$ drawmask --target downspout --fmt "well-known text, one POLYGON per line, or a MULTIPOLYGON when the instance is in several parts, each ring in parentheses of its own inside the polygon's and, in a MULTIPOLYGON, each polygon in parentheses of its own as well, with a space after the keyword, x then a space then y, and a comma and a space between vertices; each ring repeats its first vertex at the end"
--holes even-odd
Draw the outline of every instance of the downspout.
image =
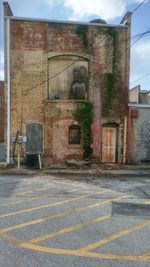
POLYGON ((11 163, 10 162, 10 19, 8 18, 6 18, 6 50, 7 66, 6 64, 7 68, 7 72, 6 70, 7 74, 6 74, 7 76, 7 142, 6 140, 7 146, 7 164, 11 163))
POLYGON ((127 116, 124 116, 124 128, 123 143, 123 164, 126 164, 126 160, 127 160, 126 156, 127 148, 127 116))

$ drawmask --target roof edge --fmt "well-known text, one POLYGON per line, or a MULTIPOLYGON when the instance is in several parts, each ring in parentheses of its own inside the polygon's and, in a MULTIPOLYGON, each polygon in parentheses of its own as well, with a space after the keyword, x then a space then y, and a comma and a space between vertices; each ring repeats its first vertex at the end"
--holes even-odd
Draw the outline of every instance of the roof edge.
POLYGON ((108 28, 106 27, 119 28, 126 28, 129 26, 122 24, 108 24, 92 23, 88 22, 74 21, 52 20, 45 19, 33 18, 20 17, 10 16, 5 16, 5 18, 7 18, 11 20, 18 20, 27 21, 40 22, 44 22, 60 24, 77 25, 93 26, 100 27, 104 27, 108 28))

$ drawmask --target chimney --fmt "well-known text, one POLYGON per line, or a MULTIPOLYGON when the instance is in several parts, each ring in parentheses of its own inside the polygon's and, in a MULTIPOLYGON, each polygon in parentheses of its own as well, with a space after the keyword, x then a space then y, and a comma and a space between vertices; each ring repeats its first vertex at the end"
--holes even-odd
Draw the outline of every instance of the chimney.
POLYGON ((13 14, 10 7, 8 2, 3 2, 4 10, 4 16, 13 16, 13 14))

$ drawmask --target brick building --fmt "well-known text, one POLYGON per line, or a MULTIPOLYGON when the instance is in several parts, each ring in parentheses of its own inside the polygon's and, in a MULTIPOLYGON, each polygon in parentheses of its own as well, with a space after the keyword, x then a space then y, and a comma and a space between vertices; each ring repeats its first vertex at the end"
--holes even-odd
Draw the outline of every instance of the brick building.
POLYGON ((29 155, 41 153, 43 164, 48 165, 59 163, 63 163, 68 159, 74 158, 78 159, 82 158, 88 145, 93 156, 101 162, 119 162, 121 163, 126 161, 126 141, 128 106, 129 55, 130 35, 131 13, 127 13, 119 25, 109 25, 104 21, 99 19, 88 23, 72 22, 22 18, 13 16, 12 12, 7 2, 4 2, 5 38, 5 78, 8 101, 7 106, 7 133, 11 133, 7 137, 7 163, 11 159, 12 155, 19 153, 24 160, 29 155), (83 114, 87 114, 87 119, 90 116, 88 112, 92 112, 92 104, 93 106, 93 117, 91 125, 87 120, 87 126, 83 114), (80 112, 80 118, 74 115, 80 112), (91 129, 91 136, 88 130, 89 126, 91 129), (86 130, 88 137, 86 139, 86 130))

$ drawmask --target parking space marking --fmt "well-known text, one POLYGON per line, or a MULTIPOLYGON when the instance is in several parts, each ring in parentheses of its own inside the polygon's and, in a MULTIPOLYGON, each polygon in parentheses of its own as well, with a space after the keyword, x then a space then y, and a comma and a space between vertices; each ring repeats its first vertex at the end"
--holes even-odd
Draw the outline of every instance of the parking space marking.
POLYGON ((147 220, 143 222, 135 225, 117 233, 110 236, 108 236, 105 238, 96 242, 90 244, 86 246, 79 249, 79 251, 89 251, 101 246, 102 246, 112 241, 128 234, 138 230, 149 224, 150 224, 150 220, 147 220))
MULTIPOLYGON (((28 200, 28 199, 19 200, 14 202, 10 202, 0 203, 0 207, 12 205, 20 204, 20 203, 33 201, 35 199, 36 200, 37 199, 41 199, 44 197, 42 196, 36 197, 36 196, 32 198, 28 200)), ((46 189, 39 189, 36 191, 27 191, 30 192, 45 191, 47 191, 47 189, 46 189)), ((78 191, 81 189, 76 189, 74 190, 68 190, 66 191, 70 193, 73 192, 78 191)), ((20 194, 16 194, 18 195, 12 195, 14 196, 18 196, 19 195, 20 197, 20 194)), ((28 192, 24 192, 23 194, 22 192, 22 195, 26 193, 28 192)))
POLYGON ((115 260, 134 261, 145 262, 149 262, 150 260, 150 256, 144 255, 137 256, 129 255, 108 254, 103 253, 87 252, 87 251, 71 250, 55 248, 52 248, 39 245, 28 242, 23 242, 12 237, 8 235, 3 236, 4 239, 17 246, 20 248, 28 249, 29 250, 47 253, 52 254, 60 255, 84 257, 91 258, 115 260))
POLYGON ((90 225, 107 220, 111 218, 111 214, 106 214, 108 215, 98 217, 92 220, 86 221, 80 224, 76 224, 69 227, 69 226, 59 230, 55 232, 50 233, 44 236, 38 237, 31 240, 28 242, 35 243, 36 243, 47 240, 48 239, 61 235, 79 230, 79 229, 84 228, 90 225))
POLYGON ((141 255, 143 256, 149 256, 150 258, 150 251, 146 251, 146 252, 141 255))
POLYGON ((7 203, 9 202, 7 202, 0 204, 0 207, 9 206, 18 204, 26 202, 35 201, 33 200, 41 199, 41 197, 34 197, 30 199, 29 199, 18 200, 18 201, 7 203))
POLYGON ((148 256, 142 256, 124 255, 112 254, 98 253, 82 251, 74 250, 59 249, 46 247, 45 246, 41 246, 26 242, 20 244, 20 247, 23 248, 29 249, 41 252, 44 252, 52 254, 65 255, 83 257, 93 258, 106 259, 120 260, 137 261, 150 261, 150 257, 148 256))
POLYGON ((21 192, 14 195, 16 196, 24 195, 34 192, 33 189, 32 191, 29 191, 21 192))
POLYGON ((80 191, 82 189, 73 189, 69 190, 66 190, 71 193, 72 192, 80 191))
POLYGON ((122 195, 122 196, 112 199, 110 199, 100 202, 83 207, 79 207, 79 208, 72 209, 68 211, 57 213, 56 214, 45 217, 30 221, 20 224, 19 224, 5 228, 0 230, 0 235, 7 233, 14 230, 29 226, 36 224, 41 223, 52 220, 62 217, 68 216, 70 215, 74 215, 76 213, 81 212, 87 209, 94 208, 96 208, 103 205, 106 205, 112 202, 113 201, 117 201, 122 199, 127 198, 130 196, 128 195, 122 195))
POLYGON ((32 208, 30 208, 26 209, 13 212, 2 214, 1 213, 0 218, 5 218, 10 216, 14 216, 19 214, 26 213, 32 211, 41 210, 39 209, 44 209, 54 206, 62 205, 63 204, 68 203, 89 197, 98 195, 103 194, 109 191, 109 190, 105 189, 107 190, 96 192, 97 193, 88 194, 76 197, 70 199, 62 200, 64 201, 59 201, 43 205, 32 208))

